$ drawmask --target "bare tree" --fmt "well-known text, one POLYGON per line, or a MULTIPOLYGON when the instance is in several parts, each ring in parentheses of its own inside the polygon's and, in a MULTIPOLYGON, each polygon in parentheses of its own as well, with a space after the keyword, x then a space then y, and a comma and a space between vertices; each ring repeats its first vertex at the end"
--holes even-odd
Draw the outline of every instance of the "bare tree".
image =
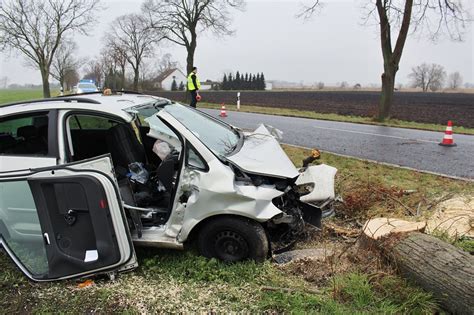
POLYGON ((412 71, 409 76, 412 81, 412 87, 420 87, 425 93, 429 90, 434 91, 438 91, 443 87, 446 76, 446 73, 444 69, 441 65, 424 63, 420 65, 412 68, 412 71))
POLYGON ((98 87, 102 87, 103 86, 104 74, 105 70, 104 64, 103 64, 101 59, 97 58, 91 60, 85 64, 84 69, 85 74, 82 79, 87 79, 94 80, 98 87))
POLYGON ((158 65, 158 74, 161 74, 173 69, 177 68, 179 65, 179 63, 175 61, 173 61, 172 55, 168 53, 162 56, 158 65))
POLYGON ((450 74, 448 80, 448 84, 449 88, 455 90, 461 87, 463 82, 463 79, 460 73, 459 72, 455 72, 450 74))
POLYGON ((231 19, 230 17, 229 8, 238 9, 243 9, 244 5, 244 0, 146 0, 142 8, 144 13, 148 14, 151 26, 156 29, 164 32, 166 39, 178 45, 185 47, 187 51, 187 73, 191 72, 194 65, 194 57, 197 46, 197 38, 199 33, 210 30, 215 34, 219 36, 231 35, 233 32, 230 28, 231 19))
MULTIPOLYGON (((393 99, 396 76, 409 32, 420 34, 428 34, 430 38, 437 39, 443 34, 447 34, 452 40, 462 40, 463 34, 466 28, 466 24, 471 21, 468 10, 464 7, 468 0, 369 0, 366 7, 368 11, 367 20, 374 16, 380 28, 380 37, 384 66, 384 71, 381 77, 382 81, 382 90, 377 119, 382 121, 389 117, 393 99), (393 34, 397 38, 392 38, 393 34)), ((321 4, 320 0, 313 0, 313 5, 307 7, 303 10, 304 16, 311 16, 321 4)))
POLYGON ((87 34, 88 27, 96 20, 94 14, 101 2, 97 0, 4 0, 0 6, 0 48, 20 51, 25 57, 41 71, 44 97, 50 97, 49 78, 51 65, 58 48, 65 36, 73 32, 87 34))
POLYGON ((108 56, 113 62, 113 71, 116 76, 120 77, 120 82, 119 86, 124 89, 126 82, 126 68, 128 63, 127 58, 127 47, 124 46, 123 43, 116 40, 115 37, 105 37, 106 45, 103 49, 102 52, 103 55, 108 56))
POLYGON ((78 69, 70 69, 66 71, 64 75, 64 82, 65 88, 67 91, 71 91, 73 88, 73 86, 77 85, 77 84, 79 80, 79 74, 77 70, 78 69))
POLYGON ((150 28, 145 20, 144 16, 137 14, 129 14, 118 17, 111 25, 111 28, 109 40, 113 46, 122 50, 127 61, 132 68, 134 76, 133 79, 133 89, 138 90, 139 85, 141 64, 144 58, 151 57, 154 53, 155 44, 163 38, 160 32, 150 28))
POLYGON ((69 77, 71 77, 71 73, 76 72, 80 65, 84 63, 84 59, 75 57, 75 52, 77 48, 77 44, 75 42, 68 40, 63 40, 59 46, 51 64, 50 73, 53 78, 59 81, 60 85, 63 89, 68 88, 65 84, 66 75, 69 74, 69 77))

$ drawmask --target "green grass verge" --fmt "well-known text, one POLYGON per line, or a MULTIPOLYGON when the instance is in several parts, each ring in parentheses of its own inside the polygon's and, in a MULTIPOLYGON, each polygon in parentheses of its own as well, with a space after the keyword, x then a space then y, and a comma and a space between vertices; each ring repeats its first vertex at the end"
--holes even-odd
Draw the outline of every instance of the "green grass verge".
POLYGON ((437 309, 430 294, 424 292, 395 276, 385 276, 379 281, 373 281, 368 274, 353 272, 339 275, 335 278, 337 291, 335 296, 332 287, 322 287, 319 294, 311 290, 310 285, 297 276, 289 275, 268 262, 264 264, 256 264, 249 262, 229 265, 200 257, 190 251, 184 252, 156 250, 138 250, 141 267, 133 272, 121 275, 116 281, 96 278, 93 286, 80 289, 74 281, 49 284, 35 284, 28 281, 14 268, 10 260, 0 253, 0 287, 3 293, 0 299, 0 306, 5 313, 102 313, 121 312, 126 313, 187 312, 250 312, 261 313, 265 312, 341 314, 348 313, 370 314, 375 313, 393 314, 410 312, 428 314, 437 309), (262 290, 266 287, 278 288, 273 291, 262 290))
MULTIPOLYGON (((307 111, 294 109, 266 107, 249 105, 242 105, 240 111, 243 112, 267 114, 274 115, 305 118, 324 120, 345 122, 393 127, 415 129, 445 132, 446 126, 442 125, 422 123, 392 119, 387 120, 383 123, 375 121, 371 117, 354 116, 350 116, 334 114, 319 113, 311 111, 307 111)), ((467 128, 458 126, 454 126, 454 133, 474 135, 474 128, 467 128)), ((221 108, 221 104, 199 103, 199 108, 217 109, 221 108)), ((226 109, 230 111, 237 111, 236 105, 226 105, 226 109)))

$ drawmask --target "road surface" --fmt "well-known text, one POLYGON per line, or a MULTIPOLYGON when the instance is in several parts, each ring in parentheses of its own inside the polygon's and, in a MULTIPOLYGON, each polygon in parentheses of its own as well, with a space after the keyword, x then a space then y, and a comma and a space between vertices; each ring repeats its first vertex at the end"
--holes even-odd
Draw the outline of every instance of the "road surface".
MULTIPOLYGON (((454 126, 454 140, 457 145, 456 147, 444 147, 437 145, 443 138, 443 132, 436 132, 368 125, 298 118, 237 112, 228 112, 228 117, 221 119, 235 126, 245 129, 254 129, 261 123, 267 124, 284 131, 282 142, 311 148, 315 147, 325 151, 365 159, 397 165, 423 171, 432 172, 450 176, 474 180, 474 136, 458 135, 454 126)), ((203 110, 218 118, 219 111, 215 110, 203 110)))

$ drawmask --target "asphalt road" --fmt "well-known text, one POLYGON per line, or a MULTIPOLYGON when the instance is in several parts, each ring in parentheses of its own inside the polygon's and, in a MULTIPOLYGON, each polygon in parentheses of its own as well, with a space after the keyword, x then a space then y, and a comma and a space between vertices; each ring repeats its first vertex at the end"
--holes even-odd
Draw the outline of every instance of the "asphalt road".
MULTIPOLYGON (((268 115, 236 112, 228 112, 228 117, 221 119, 237 127, 244 129, 255 129, 261 123, 268 124, 284 132, 282 142, 311 148, 315 147, 324 151, 412 168, 418 170, 431 172, 474 180, 474 136, 458 135, 454 126, 454 140, 457 145, 456 147, 444 147, 437 145, 443 139, 443 133, 417 130, 357 124, 268 115)), ((218 117, 219 111, 215 110, 203 110, 212 115, 218 117)))

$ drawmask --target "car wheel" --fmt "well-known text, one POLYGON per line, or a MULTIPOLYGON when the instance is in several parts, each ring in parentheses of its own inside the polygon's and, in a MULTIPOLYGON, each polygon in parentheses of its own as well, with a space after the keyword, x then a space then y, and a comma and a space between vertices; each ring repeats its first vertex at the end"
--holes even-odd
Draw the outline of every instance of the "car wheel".
POLYGON ((201 255, 210 258, 216 258, 226 262, 235 262, 249 259, 258 262, 262 262, 266 259, 269 249, 268 240, 264 228, 258 223, 248 219, 236 217, 221 217, 208 222, 200 231, 198 239, 198 244, 201 255))

